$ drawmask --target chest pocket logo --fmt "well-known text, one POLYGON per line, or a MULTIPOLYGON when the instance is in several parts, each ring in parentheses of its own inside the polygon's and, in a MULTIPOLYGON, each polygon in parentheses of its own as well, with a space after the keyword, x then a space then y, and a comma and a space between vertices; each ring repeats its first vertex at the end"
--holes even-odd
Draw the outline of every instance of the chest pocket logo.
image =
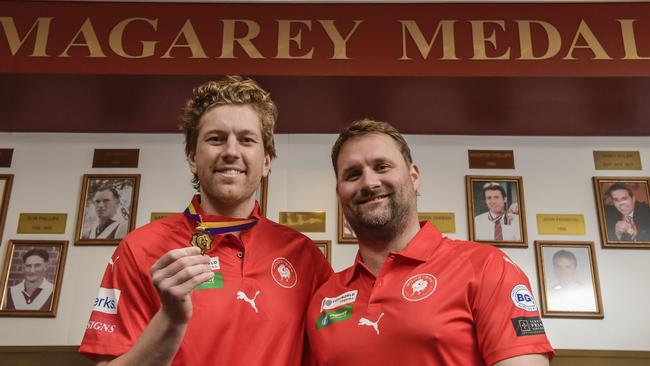
POLYGON ((436 277, 430 274, 425 273, 423 274, 418 274, 411 277, 404 283, 402 290, 402 294, 405 299, 409 301, 421 301, 433 294, 437 287, 437 281, 436 277))
POLYGON ((287 288, 291 288, 296 285, 298 276, 296 271, 292 264, 288 260, 284 258, 280 257, 275 259, 272 263, 271 269, 271 273, 272 277, 276 283, 282 287, 287 288))

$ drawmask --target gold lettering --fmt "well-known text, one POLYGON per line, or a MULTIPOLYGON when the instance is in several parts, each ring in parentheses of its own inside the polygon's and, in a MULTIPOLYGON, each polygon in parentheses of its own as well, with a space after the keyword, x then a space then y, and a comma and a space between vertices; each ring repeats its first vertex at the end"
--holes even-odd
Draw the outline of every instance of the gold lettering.
POLYGON ((347 43, 350 38, 357 28, 364 20, 354 20, 354 25, 349 33, 343 38, 338 30, 335 25, 335 20, 318 20, 318 21, 326 32, 334 47, 333 54, 329 59, 350 59, 347 55, 347 43))
POLYGON ((62 53, 57 57, 71 57, 68 53, 69 49, 74 46, 80 46, 85 47, 89 50, 89 55, 85 57, 90 57, 97 58, 106 57, 102 50, 100 45, 92 23, 89 18, 86 18, 84 22, 80 28, 62 53), (81 34, 83 38, 83 43, 75 43, 81 34))
POLYGON ((160 58, 174 58, 171 54, 172 49, 179 47, 184 48, 188 48, 192 54, 190 58, 208 58, 191 23, 188 18, 184 24, 167 50, 160 58), (182 35, 187 43, 177 43, 182 35))
POLYGON ((142 46, 142 50, 140 54, 135 55, 129 54, 124 50, 123 43, 123 34, 126 27, 129 23, 136 21, 143 21, 148 23, 155 30, 157 30, 158 19, 136 18, 127 18, 116 25, 111 31, 109 35, 109 47, 118 55, 127 58, 141 58, 150 57, 154 55, 155 46, 158 41, 139 41, 142 46))
POLYGON ((489 36, 485 36, 485 24, 493 24, 498 25, 501 29, 505 31, 504 21, 500 20, 478 20, 474 21, 470 21, 472 28, 472 33, 474 54, 471 60, 507 60, 510 56, 510 50, 509 46, 501 56, 489 57, 487 56, 486 43, 488 43, 496 49, 496 32, 494 29, 489 36))
POLYGON ((292 36, 291 33, 291 25, 294 23, 298 23, 306 25, 307 29, 311 31, 311 21, 307 20, 277 20, 278 24, 278 43, 276 58, 283 59, 311 59, 313 56, 313 46, 306 54, 300 55, 292 56, 290 50, 292 43, 295 43, 300 50, 301 47, 301 30, 298 30, 296 35, 292 36))
POLYGON ((34 30, 36 27, 36 33, 33 51, 30 57, 49 57, 46 52, 47 41, 52 17, 38 17, 22 39, 20 39, 13 17, 0 17, 0 22, 5 32, 11 54, 15 56, 26 40, 34 30))
POLYGON ((571 45, 566 55, 563 59, 567 60, 567 59, 571 60, 576 59, 573 55, 573 51, 577 48, 583 48, 590 49, 594 55, 594 59, 611 59, 597 39, 585 21, 581 19, 581 22, 571 44, 571 45), (586 45, 577 45, 578 38, 581 37, 586 41, 586 45))
POLYGON ((260 26, 255 22, 250 20, 228 19, 222 19, 223 29, 222 50, 221 55, 217 58, 227 58, 232 59, 237 58, 234 54, 234 47, 235 41, 246 52, 249 58, 258 59, 265 58, 257 49, 252 42, 260 33, 260 26), (243 37, 235 37, 235 31, 237 23, 242 23, 246 25, 247 31, 243 37))
POLYGON ((514 20, 518 24, 519 32, 519 39, 521 56, 516 59, 523 60, 541 60, 550 58, 556 55, 559 51, 561 47, 561 39, 559 31, 551 24, 545 21, 527 20, 514 20), (531 24, 536 24, 542 27, 546 36, 548 43, 547 51, 541 56, 534 56, 531 32, 531 24))
POLYGON ((621 25, 621 29, 625 54, 625 56, 621 59, 626 60, 646 60, 650 59, 650 56, 639 56, 637 48, 633 24, 637 19, 619 19, 617 20, 621 25))
POLYGON ((443 54, 440 60, 458 60, 456 55, 454 35, 454 25, 457 20, 444 20, 439 22, 434 33, 429 42, 426 41, 424 36, 417 23, 412 20, 397 20, 401 23, 402 33, 402 44, 403 52, 399 60, 411 60, 412 58, 407 55, 406 38, 407 31, 410 37, 416 45, 423 59, 427 59, 433 45, 440 31, 443 45, 443 54))

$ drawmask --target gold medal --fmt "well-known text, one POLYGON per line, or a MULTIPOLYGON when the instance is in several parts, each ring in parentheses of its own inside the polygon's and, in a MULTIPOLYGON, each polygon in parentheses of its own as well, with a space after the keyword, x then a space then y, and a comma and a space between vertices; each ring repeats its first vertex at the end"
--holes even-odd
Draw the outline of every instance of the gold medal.
POLYGON ((202 226, 198 226, 193 234, 191 239, 190 244, 201 249, 201 254, 205 254, 210 249, 212 241, 211 237, 202 226))

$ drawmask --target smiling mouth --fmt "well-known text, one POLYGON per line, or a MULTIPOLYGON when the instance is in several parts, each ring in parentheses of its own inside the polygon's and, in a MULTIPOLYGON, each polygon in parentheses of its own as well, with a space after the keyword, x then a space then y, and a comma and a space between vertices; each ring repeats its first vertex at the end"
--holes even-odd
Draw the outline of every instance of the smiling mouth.
POLYGON ((357 200, 357 203, 361 205, 365 204, 370 203, 376 202, 384 199, 385 198, 389 197, 390 196, 386 194, 384 195, 378 195, 373 197, 367 198, 365 198, 357 200))
POLYGON ((245 174, 245 171, 237 169, 219 169, 215 171, 222 175, 229 177, 236 177, 245 174))

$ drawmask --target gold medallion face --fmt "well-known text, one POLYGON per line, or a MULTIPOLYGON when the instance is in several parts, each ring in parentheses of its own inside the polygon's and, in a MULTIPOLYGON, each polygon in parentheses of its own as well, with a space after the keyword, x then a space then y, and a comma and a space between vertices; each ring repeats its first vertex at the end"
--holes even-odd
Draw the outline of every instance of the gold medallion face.
POLYGON ((210 236, 203 228, 197 227, 191 238, 190 244, 201 249, 201 253, 204 254, 211 248, 212 239, 210 236))

